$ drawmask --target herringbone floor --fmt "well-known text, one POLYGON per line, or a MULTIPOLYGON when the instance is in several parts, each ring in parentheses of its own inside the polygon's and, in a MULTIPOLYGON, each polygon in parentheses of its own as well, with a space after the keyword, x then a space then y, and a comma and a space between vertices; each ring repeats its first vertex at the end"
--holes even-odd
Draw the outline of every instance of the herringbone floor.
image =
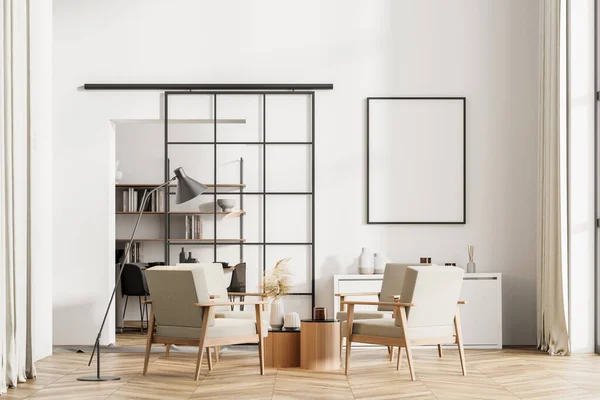
POLYGON ((298 369, 268 369, 264 377, 259 375, 257 352, 254 348, 225 348, 220 361, 209 374, 204 364, 201 380, 194 382, 195 354, 173 352, 167 360, 162 353, 152 353, 148 376, 142 376, 143 353, 103 353, 103 374, 122 376, 120 381, 97 383, 78 382, 77 376, 94 375, 95 369, 86 365, 88 355, 68 352, 59 352, 37 363, 38 378, 19 385, 18 389, 10 389, 6 399, 34 398, 39 399, 108 399, 113 400, 138 399, 367 399, 600 399, 600 355, 574 355, 570 357, 553 357, 531 350, 467 350, 468 377, 461 376, 457 351, 446 349, 443 358, 438 358, 436 348, 414 349, 414 357, 418 381, 411 383, 405 362, 397 372, 394 363, 387 361, 387 351, 383 348, 353 349, 350 374, 347 378, 342 372, 324 373, 309 372, 298 369))

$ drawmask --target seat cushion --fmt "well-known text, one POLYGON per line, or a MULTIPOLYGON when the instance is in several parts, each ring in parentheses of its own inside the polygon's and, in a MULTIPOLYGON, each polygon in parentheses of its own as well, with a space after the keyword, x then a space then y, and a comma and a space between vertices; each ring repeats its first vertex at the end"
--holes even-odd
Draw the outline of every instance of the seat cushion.
MULTIPOLYGON (((252 335, 257 333, 255 321, 250 319, 222 318, 216 318, 213 325, 209 327, 207 334, 207 338, 215 338, 241 336, 252 335)), ((180 326, 157 326, 156 335, 161 336, 182 338, 191 339, 199 339, 201 334, 201 328, 186 327, 180 326)), ((268 325, 263 322, 263 337, 266 337, 268 333, 268 325)))
MULTIPOLYGON (((353 323, 353 334, 359 335, 395 338, 403 338, 404 335, 401 327, 395 325, 395 319, 384 319, 381 318, 377 319, 360 320, 353 323)), ((453 326, 431 326, 427 327, 417 327, 408 329, 408 339, 436 338, 449 337, 454 335, 454 330, 453 326)), ((347 332, 347 328, 346 321, 342 323, 342 332, 347 332)))
MULTIPOLYGON (((246 319, 255 320, 255 311, 247 311, 236 310, 232 311, 215 311, 215 318, 231 318, 246 319)), ((262 314, 262 318, 264 322, 268 322, 270 318, 269 312, 263 310, 262 314)))
MULTIPOLYGON (((372 319, 385 318, 392 318, 392 312, 386 311, 362 311, 356 312, 355 310, 354 315, 354 320, 372 319)), ((347 321, 347 311, 341 311, 337 313, 336 318, 341 321, 347 321)))

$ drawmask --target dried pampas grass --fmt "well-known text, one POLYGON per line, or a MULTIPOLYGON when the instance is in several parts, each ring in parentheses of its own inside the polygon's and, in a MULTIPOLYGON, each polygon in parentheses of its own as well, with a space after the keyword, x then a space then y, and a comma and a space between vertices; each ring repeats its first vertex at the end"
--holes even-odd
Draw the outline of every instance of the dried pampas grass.
POLYGON ((290 281, 292 275, 287 268, 287 264, 290 258, 279 259, 268 277, 264 277, 264 284, 262 285, 262 289, 269 297, 276 298, 282 297, 290 293, 292 288, 290 281))

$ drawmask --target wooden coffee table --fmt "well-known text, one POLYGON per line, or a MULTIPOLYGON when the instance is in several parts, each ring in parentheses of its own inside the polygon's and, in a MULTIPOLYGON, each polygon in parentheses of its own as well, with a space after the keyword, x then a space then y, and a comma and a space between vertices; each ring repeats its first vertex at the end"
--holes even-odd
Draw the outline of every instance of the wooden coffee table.
POLYGON ((339 320, 301 320, 300 342, 301 356, 301 369, 324 371, 340 369, 340 324, 339 320))
POLYGON ((266 368, 288 368, 300 366, 300 330, 271 329, 264 341, 264 362, 266 368))

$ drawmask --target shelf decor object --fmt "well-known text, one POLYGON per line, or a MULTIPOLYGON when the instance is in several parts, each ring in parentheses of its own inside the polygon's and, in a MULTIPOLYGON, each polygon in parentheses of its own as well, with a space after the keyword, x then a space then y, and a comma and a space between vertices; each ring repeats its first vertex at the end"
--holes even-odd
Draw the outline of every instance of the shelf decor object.
POLYGON ((270 316, 270 326, 277 329, 283 326, 285 314, 283 302, 282 298, 290 293, 292 286, 290 282, 291 275, 287 268, 287 263, 290 258, 285 258, 277 261, 277 262, 270 275, 264 278, 263 291, 272 298, 270 316))
POLYGON ((374 273, 374 257, 372 252, 367 248, 363 247, 361 254, 359 258, 359 273, 365 275, 369 275, 374 273))
MULTIPOLYGON (((183 169, 180 167, 174 170, 175 176, 169 179, 164 183, 154 188, 148 192, 145 190, 141 203, 138 216, 130 238, 124 254, 123 260, 127 259, 133 245, 136 231, 138 227, 148 201, 151 197, 151 195, 164 187, 168 186, 172 181, 177 181, 176 196, 175 200, 176 204, 182 204, 195 198, 205 192, 207 187, 191 178, 186 175, 183 169)), ((100 373, 100 338, 119 284, 121 280, 124 265, 124 261, 120 263, 118 276, 113 290, 100 328, 96 339, 88 365, 90 366, 96 351, 97 368, 96 375, 92 376, 78 377, 78 381, 105 381, 120 380, 119 376, 102 376, 100 373)))
POLYGON ((467 273, 476 273, 476 265, 474 261, 474 246, 472 245, 467 245, 468 253, 469 260, 467 264, 467 273))
POLYGON ((367 224, 466 224, 466 97, 368 97, 367 102, 367 211, 367 224))

